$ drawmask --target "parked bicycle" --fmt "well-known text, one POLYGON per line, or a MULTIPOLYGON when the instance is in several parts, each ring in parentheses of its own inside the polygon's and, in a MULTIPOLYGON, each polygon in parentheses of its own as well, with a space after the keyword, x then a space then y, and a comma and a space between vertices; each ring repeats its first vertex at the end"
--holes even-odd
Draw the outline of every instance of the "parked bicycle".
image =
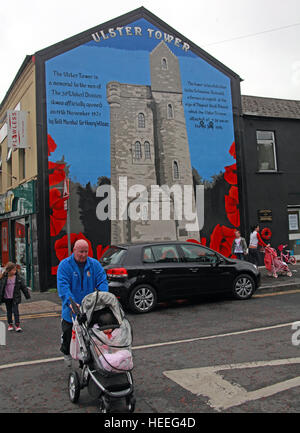
POLYGON ((280 259, 286 263, 288 264, 295 265, 296 265, 296 258, 292 255, 290 254, 290 250, 288 250, 286 249, 287 245, 284 245, 282 244, 278 246, 278 250, 280 254, 280 259))

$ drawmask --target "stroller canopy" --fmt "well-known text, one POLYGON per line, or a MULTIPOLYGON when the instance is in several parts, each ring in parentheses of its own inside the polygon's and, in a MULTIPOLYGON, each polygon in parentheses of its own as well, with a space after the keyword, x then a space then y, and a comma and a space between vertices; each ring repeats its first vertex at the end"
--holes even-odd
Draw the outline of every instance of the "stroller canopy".
POLYGON ((112 293, 106 292, 102 292, 97 290, 92 293, 86 296, 83 300, 81 306, 81 312, 86 314, 87 320, 87 325, 89 326, 91 322, 93 313, 102 309, 109 308, 115 317, 120 327, 125 316, 123 311, 116 297, 112 293))

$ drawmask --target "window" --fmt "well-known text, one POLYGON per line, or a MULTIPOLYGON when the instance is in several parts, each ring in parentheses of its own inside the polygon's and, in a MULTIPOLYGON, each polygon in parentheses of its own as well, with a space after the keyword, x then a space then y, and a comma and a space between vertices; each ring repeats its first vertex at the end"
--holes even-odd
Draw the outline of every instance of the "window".
POLYGON ((181 245, 181 247, 183 251, 184 257, 184 261, 187 262, 196 262, 202 264, 210 264, 216 262, 217 258, 217 255, 212 251, 201 246, 190 244, 192 245, 181 245))
POLYGON ((136 160, 142 159, 142 151, 141 144, 138 140, 135 144, 134 156, 136 160))
POLYGON ((139 113, 138 116, 138 128, 145 128, 145 115, 143 113, 139 113))
POLYGON ((168 70, 168 65, 167 60, 166 58, 162 58, 161 62, 162 68, 162 70, 168 70))
POLYGON ((174 180, 178 180, 180 178, 179 173, 179 167, 177 161, 173 161, 173 176, 174 180))
POLYGON ((101 264, 106 266, 107 265, 111 265, 120 264, 123 258, 126 254, 127 250, 119 247, 111 246, 103 255, 100 260, 101 264))
POLYGON ((8 149, 6 161, 7 163, 7 185, 8 187, 12 186, 12 148, 8 149))
POLYGON ((275 141, 274 132, 268 131, 257 131, 256 134, 257 141, 258 161, 258 171, 277 171, 276 151, 275 146, 275 141))
POLYGON ((174 116, 173 108, 172 104, 168 104, 167 109, 167 115, 168 119, 172 119, 174 116))
POLYGON ((155 262, 160 263, 168 263, 179 262, 179 256, 176 248, 175 245, 154 245, 156 246, 152 246, 152 251, 154 256, 155 262))
POLYGON ((150 247, 146 247, 148 248, 144 248, 143 253, 143 262, 146 263, 153 263, 155 262, 152 251, 150 247))
POLYGON ((145 155, 145 159, 150 159, 151 161, 151 151, 150 144, 147 140, 144 144, 145 155))
POLYGON ((25 149, 23 148, 19 148, 19 179, 22 180, 25 178, 25 149))
POLYGON ((2 190, 2 146, 0 146, 0 193, 2 190))

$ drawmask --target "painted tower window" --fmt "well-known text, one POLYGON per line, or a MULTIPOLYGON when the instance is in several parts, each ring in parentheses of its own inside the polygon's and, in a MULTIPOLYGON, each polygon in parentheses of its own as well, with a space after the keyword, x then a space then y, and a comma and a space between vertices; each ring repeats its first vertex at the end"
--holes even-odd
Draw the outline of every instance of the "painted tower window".
POLYGON ((166 58, 162 58, 161 62, 162 68, 162 70, 168 70, 168 65, 167 60, 166 58))
POLYGON ((142 151, 141 144, 138 140, 135 144, 135 150, 134 154, 135 158, 136 159, 138 160, 142 158, 142 151))
POLYGON ((275 139, 274 132, 270 131, 256 131, 257 144, 258 158, 258 171, 277 171, 276 151, 275 146, 275 139))
POLYGON ((147 140, 144 144, 145 155, 145 159, 150 159, 151 161, 151 151, 150 144, 147 140))
POLYGON ((145 128, 145 115, 143 113, 139 113, 138 116, 138 128, 145 128))
POLYGON ((173 161, 173 176, 174 180, 178 180, 180 177, 179 173, 179 169, 178 162, 177 161, 173 161))
POLYGON ((167 109, 167 115, 168 119, 170 119, 174 118, 174 113, 172 104, 168 104, 167 109))

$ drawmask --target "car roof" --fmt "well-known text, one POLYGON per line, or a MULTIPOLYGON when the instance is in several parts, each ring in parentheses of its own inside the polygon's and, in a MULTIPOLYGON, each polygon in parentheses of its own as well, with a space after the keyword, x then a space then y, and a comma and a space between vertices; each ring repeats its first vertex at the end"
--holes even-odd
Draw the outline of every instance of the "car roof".
MULTIPOLYGON (((166 241, 162 240, 160 241, 143 241, 145 242, 140 241, 132 243, 116 244, 111 245, 112 247, 116 247, 125 248, 137 246, 148 246, 166 244, 164 245, 175 244, 190 244, 194 242, 181 241, 177 241, 179 240, 173 241, 168 240, 166 241)), ((203 246, 205 245, 197 244, 203 246)))

